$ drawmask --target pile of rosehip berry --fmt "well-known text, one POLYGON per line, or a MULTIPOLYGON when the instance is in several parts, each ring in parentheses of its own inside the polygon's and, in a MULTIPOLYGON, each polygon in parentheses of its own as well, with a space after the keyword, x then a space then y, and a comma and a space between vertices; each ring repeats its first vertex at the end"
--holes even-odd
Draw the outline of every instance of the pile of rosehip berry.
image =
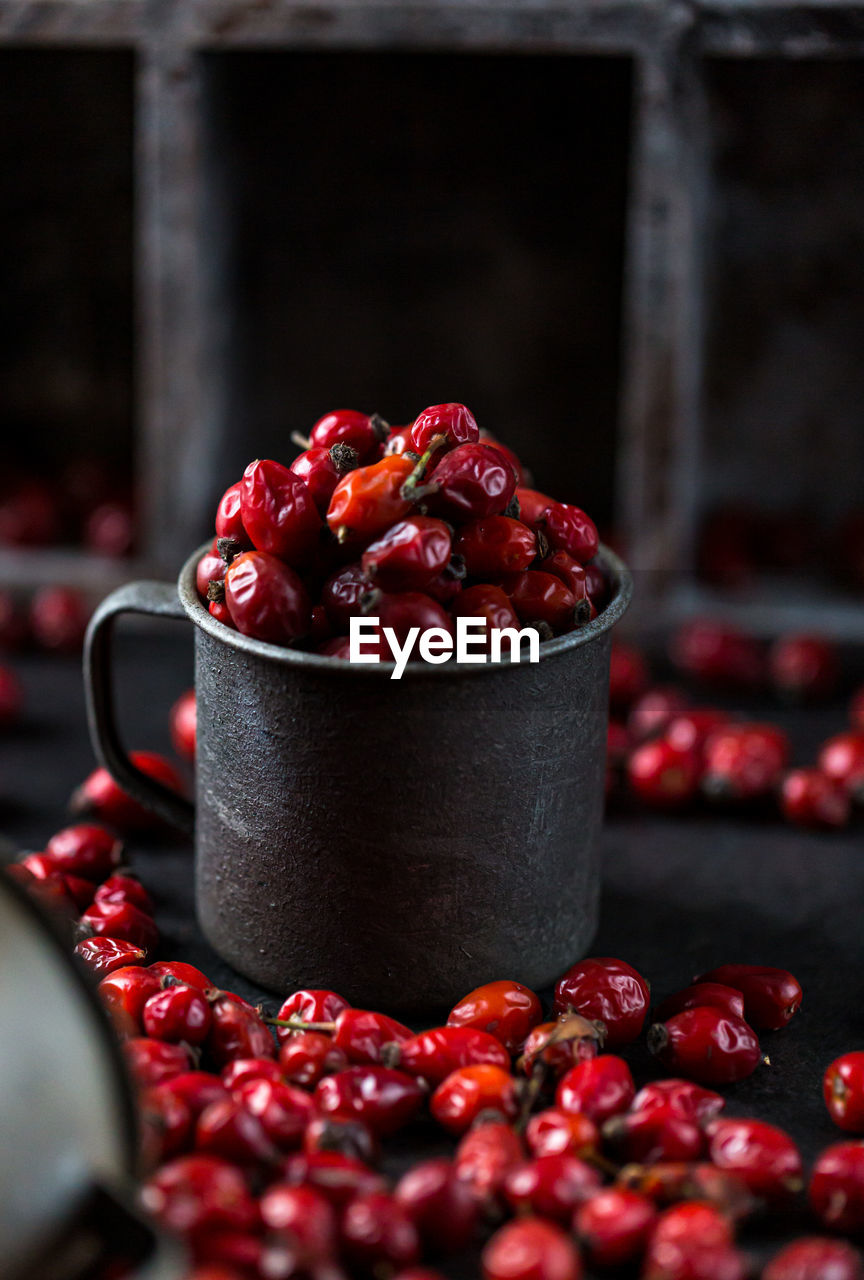
MULTIPOLYGON (((217 620, 257 639, 347 659, 349 618, 362 614, 377 617, 403 644, 411 628, 453 630, 453 616, 486 618, 489 628, 536 627, 542 640, 570 631, 592 619, 605 602, 608 587, 595 557, 599 546, 596 526, 583 511, 526 487, 526 476, 516 454, 480 429, 466 406, 450 402, 425 409, 410 426, 390 428, 381 418, 346 409, 328 413, 314 425, 304 450, 288 467, 272 460, 255 460, 221 498, 216 515, 216 538, 196 569, 198 591, 217 620)), ((378 656, 388 660, 392 654, 382 633, 378 656)))
MULTIPOLYGON (((788 821, 808 828, 844 828, 864 801, 864 687, 854 694, 849 705, 849 728, 822 743, 814 766, 790 768, 791 745, 787 734, 776 724, 732 714, 715 706, 693 705, 686 689, 678 685, 651 685, 646 657, 631 645, 613 644, 610 674, 611 716, 608 735, 607 794, 611 799, 626 791, 647 807, 669 811, 685 809, 699 798, 712 806, 746 812, 774 805, 788 821)), ((736 695, 771 691, 784 702, 810 703, 835 692, 841 668, 835 647, 823 637, 797 634, 781 637, 767 652, 756 638, 729 626, 698 620, 684 625, 671 639, 671 658, 685 680, 736 695)))
MULTIPOLYGON (((460 999, 443 1024, 418 1032, 382 1013, 354 1008, 333 990, 295 990, 272 1016, 212 982, 192 964, 151 959, 158 939, 150 894, 122 865, 123 846, 109 829, 93 824, 67 827, 7 871, 67 922, 74 952, 91 976, 121 1042, 139 1100, 142 1207, 165 1229, 181 1237, 190 1251, 190 1280, 340 1280, 349 1276, 412 1280, 441 1280, 430 1264, 480 1248, 483 1280, 571 1280, 620 1268, 645 1280, 743 1280, 753 1269, 737 1238, 749 1219, 795 1209, 805 1179, 801 1157, 791 1136, 765 1121, 724 1116, 725 1099, 716 1089, 767 1069, 756 1032, 776 1033, 796 1015, 803 995, 795 976, 781 969, 726 963, 655 1006, 646 1044, 668 1076, 638 1087, 623 1054, 641 1038, 649 1020, 650 986, 634 968, 617 958, 591 958, 575 964, 558 982, 548 1014, 535 993, 516 981, 493 981, 460 999), (426 1144, 432 1122, 450 1137, 450 1153, 419 1161, 393 1183, 379 1170, 390 1137, 405 1127, 426 1144)), ((761 1272, 765 1280, 863 1280, 860 1256, 841 1236, 864 1231, 864 1142, 833 1144, 815 1161, 808 1192, 812 1220, 830 1234, 806 1236, 784 1247, 761 1272)), ((828 1066, 823 1084, 829 1113, 845 1131, 864 1134, 864 1053, 849 1053, 828 1066)))

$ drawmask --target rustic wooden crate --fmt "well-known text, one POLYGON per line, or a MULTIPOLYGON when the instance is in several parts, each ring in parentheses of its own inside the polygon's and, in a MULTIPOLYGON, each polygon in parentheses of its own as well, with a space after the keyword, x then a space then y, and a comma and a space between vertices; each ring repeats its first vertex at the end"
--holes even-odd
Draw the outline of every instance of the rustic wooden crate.
MULTIPOLYGON (((559 421, 565 365, 552 363, 544 412, 557 420, 546 431, 537 469, 554 481, 557 459, 594 451, 603 459, 588 477, 601 489, 614 466, 615 521, 625 533, 648 617, 655 619, 696 606, 726 609, 757 625, 791 624, 812 615, 810 586, 785 587, 779 599, 761 596, 731 602, 694 585, 692 571, 698 523, 722 476, 728 490, 736 487, 734 466, 716 466, 727 422, 711 398, 724 348, 716 314, 717 210, 728 193, 718 172, 717 111, 733 88, 737 65, 746 79, 766 60, 795 70, 836 59, 842 79, 864 52, 864 4, 798 3, 793 0, 591 0, 413 3, 394 0, 299 3, 283 0, 11 0, 0 9, 0 43, 11 48, 124 49, 134 57, 136 356, 134 423, 138 487, 144 514, 141 564, 105 566, 78 554, 0 554, 0 579, 65 578, 102 586, 139 568, 170 573, 207 526, 213 498, 238 461, 238 431, 274 439, 280 398, 291 391, 290 374, 267 362, 247 304, 238 307, 238 265, 232 254, 232 227, 250 232, 262 225, 243 192, 266 192, 266 175, 255 171, 236 107, 238 95, 255 85, 255 59, 280 57, 288 75, 293 55, 384 57, 400 53, 572 59, 574 70, 604 59, 626 66, 629 184, 620 259, 599 283, 609 291, 623 262, 621 341, 603 347, 620 391, 614 457, 609 442, 612 412, 599 391, 594 422, 559 421)), ((862 628, 863 607, 831 598, 823 621, 848 634, 862 628)), ((846 484, 854 489, 856 422, 844 426, 846 484)), ((505 427, 531 453, 526 420, 517 416, 505 427)), ((736 438, 742 484, 749 477, 748 440, 736 438)), ((486 393, 500 418, 510 383, 486 393)), ((410 381, 398 390, 398 413, 412 390, 410 381)), ((799 443, 801 473, 808 474, 808 450, 799 443)), ((604 298, 606 325, 620 303, 604 298)), ((577 470, 564 462, 566 479, 578 488, 577 470)), ((308 416, 306 385, 296 411, 308 416)), ((569 399, 579 402, 580 382, 575 376, 569 399)), ((484 388, 482 361, 471 385, 484 388)), ((725 323, 734 330, 734 306, 725 323)))

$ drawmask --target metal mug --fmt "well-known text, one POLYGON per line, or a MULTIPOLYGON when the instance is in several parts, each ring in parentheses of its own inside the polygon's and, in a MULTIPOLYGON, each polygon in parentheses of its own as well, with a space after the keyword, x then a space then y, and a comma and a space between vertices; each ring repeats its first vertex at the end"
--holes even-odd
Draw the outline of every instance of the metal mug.
POLYGON ((507 975, 541 988, 584 953, 595 934, 599 894, 598 836, 603 807, 610 633, 631 599, 631 574, 615 555, 601 547, 600 560, 612 587, 612 600, 592 623, 541 645, 539 663, 408 665, 401 680, 389 679, 393 664, 361 665, 253 640, 215 621, 197 596, 194 576, 202 547, 186 561, 176 585, 134 582, 110 594, 93 615, 85 646, 89 726, 96 754, 122 787, 139 801, 195 838, 197 913, 201 928, 218 953, 248 978, 277 993, 304 986, 332 986, 356 1004, 395 1010, 441 1009, 483 981, 507 975), (113 709, 110 674, 112 621, 125 612, 191 619, 195 627, 197 719, 196 798, 195 807, 138 772, 121 746, 113 709))

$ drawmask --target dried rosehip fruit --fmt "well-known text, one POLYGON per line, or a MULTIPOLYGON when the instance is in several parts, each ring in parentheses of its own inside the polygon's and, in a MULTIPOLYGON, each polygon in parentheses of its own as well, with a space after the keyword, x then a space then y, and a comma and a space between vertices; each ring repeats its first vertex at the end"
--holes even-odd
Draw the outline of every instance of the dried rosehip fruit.
POLYGON ((571 967, 558 982, 555 989, 555 1010, 560 1014, 573 1010, 589 1020, 602 1022, 606 1030, 606 1048, 616 1048, 631 1042, 641 1033, 650 1001, 650 988, 644 978, 626 962, 609 956, 585 959, 571 967))
POLYGON ((665 1023, 655 1023, 648 1031, 648 1047, 659 1059, 665 1069, 701 1083, 709 1085, 735 1082, 750 1076, 762 1060, 758 1039, 752 1029, 741 1019, 712 1007, 699 1007, 679 1013, 665 1023))
POLYGON ((755 1029, 778 1030, 785 1026, 797 1012, 800 1007, 803 993, 799 981, 787 970, 771 967, 739 964, 727 964, 708 972, 698 977, 697 982, 721 983, 740 991, 744 999, 744 1017, 755 1029))

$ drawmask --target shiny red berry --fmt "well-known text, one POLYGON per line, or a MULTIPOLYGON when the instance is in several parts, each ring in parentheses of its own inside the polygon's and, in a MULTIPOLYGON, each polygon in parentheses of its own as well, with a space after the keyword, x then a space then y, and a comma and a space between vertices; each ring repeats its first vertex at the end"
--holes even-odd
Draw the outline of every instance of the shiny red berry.
POLYGON ((303 1270, 335 1257, 338 1247, 338 1221, 333 1207, 319 1191, 309 1186, 294 1186, 278 1183, 266 1190, 260 1201, 260 1211, 263 1224, 269 1231, 281 1234, 287 1233, 298 1253, 296 1261, 303 1270))
POLYGON ((195 689, 189 689, 181 695, 172 707, 170 715, 170 728, 172 743, 176 752, 183 758, 191 761, 195 759, 197 723, 195 689))
POLYGON ((730 1244, 701 1245, 682 1241, 653 1240, 649 1242, 641 1273, 641 1280, 745 1280, 749 1267, 743 1255, 730 1244))
POLYGON ((856 802, 860 802, 864 795, 864 732, 846 732, 835 736, 824 743, 818 755, 818 767, 824 774, 842 786, 856 802))
POLYGON ((701 788, 709 798, 721 802, 745 802, 759 799, 773 792, 780 784, 788 761, 789 745, 787 736, 773 725, 752 723, 726 725, 714 731, 704 745, 704 771, 701 788))
POLYGON ((603 1269, 623 1266, 638 1259, 644 1250, 657 1215, 656 1209, 648 1198, 625 1187, 611 1187, 601 1191, 579 1207, 574 1220, 574 1229, 592 1265, 603 1269))
POLYGON ((650 988, 645 979, 631 966, 620 959, 609 957, 595 957, 583 960, 572 966, 559 980, 555 989, 555 1010, 560 1014, 573 1010, 588 1019, 602 1022, 606 1030, 605 1047, 616 1048, 634 1041, 641 1032, 650 1002, 650 988))
POLYGON ((279 463, 272 460, 256 460, 247 467, 241 483, 241 508, 243 524, 256 549, 278 558, 295 567, 308 562, 317 547, 321 530, 321 521, 311 494, 301 478, 279 463))
POLYGON ((815 768, 792 769, 783 779, 780 800, 781 812, 790 823, 807 828, 833 830, 847 826, 851 816, 851 798, 843 785, 815 768))
POLYGON ((234 1095, 244 1085, 252 1081, 265 1080, 286 1083, 279 1063, 271 1058, 250 1058, 248 1059, 236 1059, 228 1063, 223 1069, 220 1077, 227 1090, 234 1095))
POLYGON ((823 1095, 828 1112, 835 1124, 847 1132, 864 1134, 864 1051, 853 1051, 836 1058, 825 1071, 823 1079, 823 1095))
POLYGON ((493 1065, 483 1064, 459 1068, 444 1079, 432 1095, 429 1106, 433 1118, 451 1133, 463 1134, 483 1111, 495 1111, 505 1119, 513 1119, 518 1111, 518 1084, 506 1069, 493 1065))
POLYGON ((417 1229, 425 1248, 439 1254, 458 1253, 468 1248, 474 1239, 480 1216, 480 1204, 468 1183, 460 1177, 453 1162, 443 1157, 422 1161, 404 1174, 395 1188, 394 1195, 417 1229))
POLYGON ((451 556, 451 531, 443 521, 424 516, 410 516, 395 524, 366 548, 361 559, 362 569, 370 583, 390 592, 422 591, 446 568, 451 556))
POLYGON ((696 1161, 702 1156, 705 1144, 702 1132, 698 1124, 673 1113, 671 1109, 662 1107, 613 1116, 603 1125, 602 1134, 605 1147, 622 1163, 652 1164, 661 1161, 696 1161))
POLYGON ((141 1033, 143 1009, 148 999, 161 990, 160 979, 147 969, 135 964, 115 969, 100 982, 98 989, 100 1000, 111 1018, 116 1031, 122 1036, 135 1036, 141 1033))
POLYGON ((235 1085, 231 1094, 242 1106, 259 1120, 268 1138, 282 1151, 291 1150, 300 1145, 306 1127, 312 1119, 314 1112, 312 1100, 307 1093, 284 1082, 260 1076, 235 1085))
POLYGON ((100 883, 121 865, 123 845, 114 833, 99 825, 82 823, 60 830, 46 844, 45 852, 57 870, 100 883))
POLYGON ((222 1067, 236 1058, 275 1057, 275 1046, 270 1033, 258 1014, 252 1007, 226 992, 217 992, 210 995, 212 1022, 207 1041, 207 1048, 217 1066, 222 1067))
POLYGON ((210 1103, 226 1100, 229 1094, 220 1077, 200 1070, 190 1070, 173 1077, 161 1087, 172 1092, 183 1101, 195 1122, 210 1103))
POLYGON ((152 916, 154 912, 154 904, 149 894, 137 878, 128 874, 113 873, 96 888, 92 896, 95 902, 121 903, 128 902, 146 914, 152 916))
POLYGON ((346 1208, 341 1224, 342 1249, 352 1266, 367 1274, 374 1274, 382 1267, 403 1267, 412 1265, 420 1260, 421 1248, 419 1234, 407 1210, 390 1193, 374 1192, 356 1197, 346 1208))
POLYGON ((586 1114, 565 1112, 557 1108, 548 1108, 531 1116, 525 1130, 525 1140, 530 1151, 536 1157, 560 1154, 569 1154, 583 1159, 597 1154, 600 1147, 600 1135, 596 1125, 586 1114))
POLYGON ((305 1153, 332 1152, 344 1154, 371 1166, 377 1164, 380 1157, 380 1145, 377 1137, 367 1125, 358 1120, 333 1119, 314 1115, 307 1123, 303 1133, 302 1145, 305 1153))
POLYGON ((158 941, 158 931, 152 918, 129 902, 95 902, 81 915, 82 923, 88 926, 96 934, 127 941, 146 951, 152 950, 158 941))
MULTIPOLYGON (((666 733, 666 729, 675 719, 684 715, 687 704, 683 693, 674 686, 656 686, 648 689, 637 698, 630 710, 627 720, 627 727, 631 740, 636 743, 642 742, 666 733)), ((681 748, 666 734, 667 739, 676 750, 692 750, 692 747, 681 748)))
POLYGON ((480 434, 474 415, 464 405, 457 403, 446 403, 432 406, 422 411, 415 420, 410 431, 410 446, 416 453, 423 454, 435 442, 440 439, 441 447, 452 448, 459 445, 477 442, 480 434))
POLYGON ((546 513, 553 504, 554 499, 536 490, 520 485, 516 491, 516 496, 520 509, 520 517, 523 522, 535 528, 543 523, 546 513))
POLYGON ((631 1109, 633 1113, 647 1113, 659 1110, 699 1124, 716 1117, 725 1105, 725 1100, 720 1094, 687 1080, 671 1078, 652 1082, 642 1088, 635 1096, 631 1109))
POLYGON ((402 1041, 392 1063, 413 1076, 421 1078, 431 1085, 439 1084, 454 1071, 465 1066, 485 1064, 495 1065, 506 1071, 510 1069, 510 1055, 498 1039, 490 1033, 470 1026, 448 1026, 423 1031, 402 1041))
POLYGON ((453 602, 452 609, 454 616, 486 618, 487 632, 493 628, 501 630, 509 628, 520 629, 520 621, 511 601, 501 587, 490 584, 475 584, 459 592, 453 602))
POLYGON ((130 1074, 140 1089, 158 1085, 188 1071, 191 1066, 191 1058, 189 1050, 185 1046, 145 1037, 135 1037, 124 1042, 123 1051, 130 1074))
POLYGON ((211 582, 218 584, 223 582, 227 564, 219 552, 217 546, 217 540, 214 539, 212 546, 200 559, 196 568, 196 587, 201 598, 205 600, 209 599, 208 590, 211 582))
POLYGON ((72 588, 58 587, 45 587, 38 591, 31 601, 29 617, 31 631, 36 642, 43 649, 63 653, 77 653, 81 648, 89 619, 90 610, 83 596, 72 588))
POLYGON ((729 722, 729 714, 716 708, 700 707, 678 712, 665 727, 663 735, 670 744, 678 750, 693 752, 702 760, 704 745, 711 733, 729 722))
POLYGON ((180 1157, 159 1169, 142 1188, 141 1198, 144 1208, 165 1228, 185 1236, 209 1231, 230 1228, 245 1230, 254 1227, 257 1221, 257 1207, 241 1171, 227 1161, 202 1155, 180 1157))
POLYGON ((460 529, 454 545, 455 552, 463 558, 468 575, 476 579, 526 570, 536 559, 538 552, 537 538, 533 530, 516 519, 502 515, 494 515, 468 522, 460 529))
POLYGON ((285 1025, 278 1025, 279 1023, 332 1024, 344 1010, 350 1007, 348 1001, 337 993, 328 989, 301 989, 294 992, 283 1002, 278 1011, 276 1033, 280 1042, 284 1043, 293 1037, 304 1033, 285 1025))
POLYGON ((709 1248, 715 1246, 733 1244, 734 1232, 731 1222, 716 1207, 707 1203, 694 1200, 672 1206, 660 1214, 652 1233, 652 1243, 681 1244, 689 1248, 698 1247, 709 1248))
POLYGON ((461 999, 453 1008, 448 1017, 448 1025, 475 1028, 486 1031, 500 1041, 510 1053, 515 1053, 521 1046, 530 1032, 542 1019, 542 1007, 535 993, 520 983, 508 980, 500 980, 480 986, 461 999))
POLYGON ((521 1140, 511 1125, 503 1121, 481 1117, 478 1123, 463 1136, 458 1145, 454 1161, 458 1176, 469 1185, 478 1201, 486 1203, 492 1203, 500 1192, 508 1172, 525 1159, 525 1153, 521 1140))
POLYGON ((820 636, 798 634, 780 637, 769 650, 768 661, 769 678, 775 692, 783 699, 790 702, 801 702, 826 697, 833 692, 839 679, 840 667, 837 651, 833 643, 820 636))
POLYGON ((340 480, 335 489, 326 516, 327 524, 340 540, 353 543, 369 540, 385 532, 389 527, 409 514, 413 501, 402 496, 402 487, 413 472, 414 464, 410 458, 398 455, 389 455, 378 461, 351 471, 340 480))
POLYGON ((229 486, 218 503, 215 524, 216 540, 223 539, 236 544, 237 549, 249 549, 252 545, 251 539, 243 523, 242 514, 242 503, 243 485, 242 481, 229 486))
POLYGON ((592 615, 592 607, 587 599, 578 600, 574 593, 556 575, 533 569, 502 577, 501 585, 522 623, 544 624, 556 633, 565 633, 589 621, 592 615))
POLYGON ((790 1242, 776 1254, 762 1271, 762 1280, 864 1280, 864 1270, 860 1253, 847 1242, 820 1237, 806 1237, 790 1242))
POLYGON ((348 445, 357 452, 362 463, 376 459, 382 441, 387 438, 387 425, 378 415, 368 415, 355 410, 340 409, 329 412, 317 420, 310 433, 310 442, 313 447, 330 449, 337 444, 348 445))
POLYGON ((494 447, 480 443, 467 443, 458 446, 443 456, 427 478, 429 492, 425 499, 435 514, 459 522, 503 513, 514 494, 516 486, 514 472, 506 460, 494 447))
POLYGON ((655 1023, 648 1031, 648 1046, 666 1070, 707 1085, 730 1083, 743 1079, 752 1074, 763 1058, 755 1032, 743 1020, 713 1007, 706 1006, 690 1009, 674 1016, 665 1023, 655 1023))
POLYGON ((538 1217, 524 1217, 499 1229, 484 1248, 482 1256, 482 1271, 484 1280, 581 1280, 583 1272, 577 1249, 567 1233, 557 1226, 538 1217))
POLYGON ((160 978, 163 986, 170 985, 174 982, 179 982, 205 992, 210 992, 214 985, 207 976, 198 968, 190 964, 177 961, 157 961, 149 966, 149 971, 160 978), (165 979, 171 980, 166 983, 165 979))
POLYGON ((644 804, 652 808, 667 810, 681 809, 693 801, 698 791, 701 770, 698 758, 693 750, 680 750, 662 737, 638 746, 627 761, 627 775, 630 791, 644 804))
POLYGON ((202 993, 191 987, 176 984, 150 997, 144 1006, 142 1016, 144 1030, 148 1036, 167 1041, 200 1044, 205 1040, 209 1032, 212 1020, 210 1006, 202 993))
POLYGON ((140 1149, 145 1168, 154 1168, 182 1152, 190 1142, 193 1126, 192 1116, 189 1107, 179 1096, 170 1091, 170 1079, 167 1084, 145 1089, 139 1094, 137 1111, 140 1149))
POLYGON ((583 1062, 570 1070, 559 1082, 556 1092, 556 1106, 563 1111, 586 1115, 597 1125, 628 1109, 635 1095, 635 1088, 629 1067, 621 1058, 606 1054, 583 1062))
POLYGON ((315 1105, 320 1114, 341 1119, 357 1119, 365 1123, 376 1135, 385 1136, 396 1131, 413 1118, 419 1109, 425 1093, 415 1079, 403 1072, 382 1066, 373 1065, 350 1067, 333 1075, 322 1078, 315 1089, 315 1105))
POLYGON ((605 1038, 604 1028, 577 1014, 559 1016, 558 1021, 540 1024, 532 1030, 525 1043, 517 1065, 526 1076, 540 1070, 553 1076, 561 1076, 577 1063, 597 1056, 605 1038))
POLYGON ((293 569, 271 554, 258 550, 243 553, 230 564, 225 576, 225 600, 235 626, 242 634, 271 643, 289 645, 307 634, 310 625, 311 607, 305 587, 293 569))
POLYGON ((860 1235, 864 1229, 864 1143, 849 1141, 831 1145, 821 1153, 813 1167, 808 1195, 811 1209, 826 1228, 847 1234, 860 1235))
POLYGON ((318 1191, 339 1211, 357 1196, 385 1190, 387 1185, 384 1179, 358 1159, 333 1151, 319 1151, 312 1153, 303 1152, 294 1154, 287 1159, 283 1167, 284 1178, 291 1185, 307 1185, 318 1191))
POLYGON ((145 950, 118 939, 96 936, 80 941, 75 948, 75 953, 90 972, 100 977, 104 977, 118 969, 129 966, 139 966, 146 958, 145 950))
MULTIPOLYGON (((107 771, 100 767, 93 771, 71 797, 70 808, 74 814, 89 815, 119 829, 147 829, 158 825, 158 819, 124 792, 107 771)), ((130 756, 131 763, 150 778, 182 795, 185 788, 184 781, 173 764, 158 753, 147 751, 131 751, 130 756)))
POLYGON ((280 1068, 287 1082, 306 1088, 313 1088, 324 1075, 341 1071, 349 1064, 343 1051, 335 1048, 329 1035, 316 1032, 305 1032, 292 1034, 282 1045, 279 1052, 280 1068))
POLYGON ((569 1224, 577 1207, 598 1191, 602 1184, 601 1175, 587 1163, 568 1153, 562 1153, 531 1158, 510 1170, 503 1183, 503 1196, 515 1214, 531 1213, 565 1224, 569 1224))
POLYGON ((802 1160, 796 1145, 786 1133, 777 1127, 758 1120, 730 1118, 717 1118, 706 1126, 709 1143, 709 1157, 715 1167, 736 1174, 754 1195, 768 1202, 784 1201, 802 1188, 802 1160))
POLYGON ((259 1117, 255 1116, 236 1099, 231 1097, 211 1103, 203 1110, 197 1120, 194 1141, 195 1149, 203 1153, 221 1157, 241 1166, 270 1165, 275 1164, 278 1158, 278 1149, 267 1134, 259 1117))
POLYGON ((303 481, 320 515, 325 516, 334 490, 340 479, 359 464, 359 456, 356 450, 344 443, 337 443, 329 447, 313 446, 296 456, 289 469, 303 481))
POLYGON ((778 1030, 787 1024, 800 1008, 803 995, 800 983, 788 970, 766 966, 736 964, 727 964, 701 975, 696 981, 724 984, 741 992, 744 1000, 744 1017, 749 1024, 758 1029, 778 1030))
POLYGON ((580 563, 585 564, 594 558, 599 548, 599 539, 595 524, 582 510, 572 505, 553 501, 546 511, 543 528, 547 538, 553 549, 565 551, 580 563))
POLYGON ((707 620, 697 619, 683 625, 674 636, 671 647, 672 660, 682 673, 697 681, 729 689, 754 689, 763 682, 765 674, 765 661, 761 646, 754 638, 732 627, 707 620))

